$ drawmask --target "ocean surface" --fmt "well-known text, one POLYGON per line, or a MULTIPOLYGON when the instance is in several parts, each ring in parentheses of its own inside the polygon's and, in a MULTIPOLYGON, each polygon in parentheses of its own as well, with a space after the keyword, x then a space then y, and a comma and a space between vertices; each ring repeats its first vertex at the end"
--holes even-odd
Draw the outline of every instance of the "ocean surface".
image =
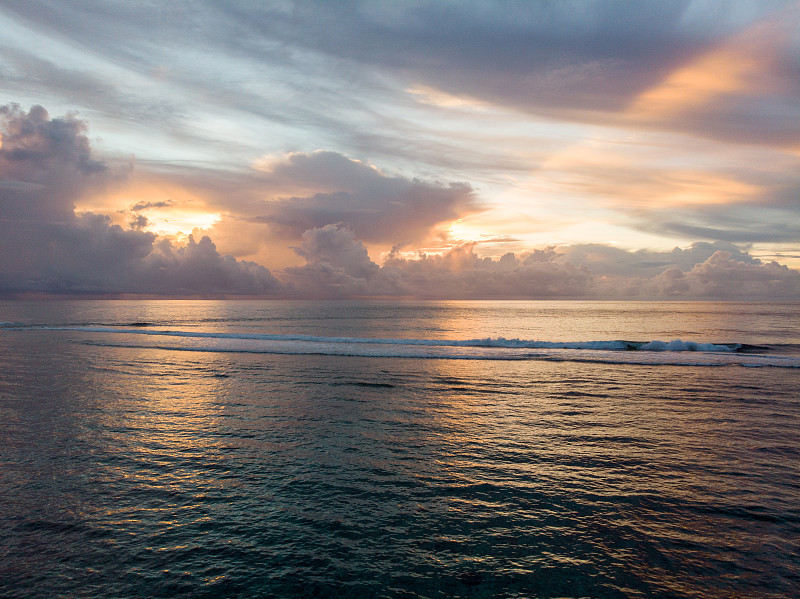
POLYGON ((0 597, 86 597, 799 597, 800 584, 800 304, 779 303, 126 301, 0 301, 0 597))

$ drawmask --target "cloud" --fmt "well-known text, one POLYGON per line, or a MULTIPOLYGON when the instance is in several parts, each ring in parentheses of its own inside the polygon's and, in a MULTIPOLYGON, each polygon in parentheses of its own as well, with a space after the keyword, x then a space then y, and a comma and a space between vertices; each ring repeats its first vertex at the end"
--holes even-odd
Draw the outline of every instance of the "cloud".
MULTIPOLYGON (((479 257, 473 243, 462 244, 441 254, 422 254, 409 258, 393 250, 381 266, 371 259, 365 244, 369 239, 400 240, 405 236, 429 234, 442 221, 475 207, 470 186, 423 182, 385 174, 371 166, 334 153, 296 154, 272 164, 264 172, 245 179, 250 197, 242 206, 259 210, 267 204, 254 198, 257 190, 293 189, 306 194, 290 200, 279 196, 272 204, 271 217, 292 215, 297 229, 305 223, 323 223, 298 232, 294 253, 306 263, 274 274, 262 266, 221 254, 209 236, 191 236, 183 247, 142 229, 149 224, 141 212, 155 207, 162 200, 131 200, 133 221, 127 229, 112 223, 109 216, 92 212, 76 213, 74 205, 88 196, 107 193, 126 183, 127 168, 117 169, 93 157, 84 122, 71 115, 53 119, 38 105, 27 112, 13 105, 0 108, 0 292, 9 293, 27 292, 112 294, 133 293, 158 295, 235 294, 315 298, 374 296, 450 299, 509 298, 639 298, 800 299, 800 272, 774 262, 764 263, 728 241, 701 242, 668 251, 631 251, 602 244, 582 244, 506 254, 498 258, 479 257), (342 210, 328 210, 320 202, 331 200, 342 210), (433 204, 419 214, 425 204, 433 204)), ((775 194, 772 204, 782 207, 785 200, 775 194)))
POLYGON ((472 245, 459 246, 439 256, 420 255, 417 259, 405 259, 392 255, 381 268, 369 259, 366 249, 350 230, 340 225, 329 225, 323 228, 306 231, 303 236, 304 244, 296 250, 308 260, 306 266, 287 269, 290 283, 305 294, 319 297, 380 296, 411 296, 421 298, 447 299, 580 297, 590 290, 591 274, 586 268, 562 262, 553 250, 535 251, 519 257, 509 253, 497 260, 477 256, 472 245))
POLYGON ((729 252, 719 250, 703 262, 696 265, 689 271, 685 272, 675 267, 669 268, 650 281, 646 287, 647 293, 658 296, 732 299, 795 298, 800 297, 800 273, 774 261, 764 264, 757 260, 747 261, 738 260, 729 252))
POLYGON ((708 206, 693 208, 675 208, 671 210, 658 210, 640 215, 638 224, 643 230, 655 232, 662 235, 678 235, 684 237, 720 240, 738 243, 774 242, 796 242, 800 237, 800 203, 796 202, 784 208, 755 203, 729 206, 708 206))
POLYGON ((410 295, 441 299, 476 298, 547 298, 584 297, 590 294, 593 277, 589 269, 582 265, 575 265, 565 261, 552 249, 536 250, 522 254, 518 257, 510 252, 498 259, 480 258, 474 252, 474 246, 468 244, 453 249, 442 255, 432 256, 423 255, 416 259, 391 258, 384 267, 390 276, 400 280, 410 295))
MULTIPOLYGON (((460 3, 425 0, 409 3, 351 2, 256 3, 245 0, 211 3, 190 0, 165 7, 157 3, 108 4, 94 0, 74 0, 67 9, 46 0, 6 0, 1 13, 15 33, 4 48, 5 78, 16 92, 66 100, 70 106, 88 107, 108 120, 146 127, 148 136, 201 148, 217 147, 241 156, 279 138, 270 150, 339 146, 348 153, 375 157, 378 152, 411 161, 423 155, 427 164, 476 165, 500 154, 462 145, 449 151, 440 134, 409 114, 433 97, 448 98, 450 106, 482 105, 572 121, 676 131, 734 142, 796 147, 800 132, 800 63, 796 32, 800 24, 800 11, 792 0, 712 2, 697 0, 665 2, 566 0, 559 2, 479 1, 460 3), (307 131, 325 142, 309 145, 307 131), (422 88, 427 94, 404 93, 422 88), (219 136, 220 126, 230 135, 219 136)), ((514 156, 505 163, 522 163, 514 156)))
POLYGON ((551 157, 536 173, 539 179, 557 184, 561 193, 572 193, 614 212, 626 227, 671 238, 715 240, 746 244, 792 242, 800 238, 800 160, 791 154, 772 149, 756 151, 752 148, 731 148, 717 142, 687 143, 687 139, 671 137, 663 146, 650 137, 649 141, 632 139, 630 143, 581 143, 551 157))
POLYGON ((360 240, 390 244, 418 241, 429 235, 435 226, 478 211, 479 207, 471 187, 465 183, 446 184, 386 175, 373 166, 348 158, 338 153, 321 151, 310 154, 294 153, 283 161, 268 165, 261 185, 267 188, 294 190, 309 194, 274 198, 262 204, 262 213, 252 219, 274 225, 287 236, 296 238, 305 231, 339 223, 350 229, 360 240))
POLYGON ((379 3, 308 3, 285 13, 257 11, 248 3, 226 3, 220 18, 258 35, 308 49, 327 57, 382 69, 408 82, 411 90, 424 87, 462 102, 478 101, 547 116, 589 122, 607 122, 685 132, 744 143, 795 145, 800 133, 800 92, 796 32, 800 15, 793 1, 727 4, 684 1, 660 3, 630 1, 612 2, 575 1, 559 2, 490 2, 446 3, 426 1, 404 5, 379 3))
POLYGON ((0 165, 4 183, 0 188, 4 219, 48 221, 58 222, 71 220, 74 216, 74 202, 83 195, 97 192, 108 180, 108 170, 103 164, 92 159, 88 140, 85 135, 86 124, 73 118, 50 120, 47 111, 40 106, 34 106, 27 115, 16 105, 0 107, 1 138, 0 165))
POLYGON ((798 101, 800 97, 800 62, 797 57, 796 31, 800 23, 800 9, 790 4, 754 21, 742 30, 724 38, 675 69, 662 81, 638 96, 627 109, 627 116, 635 121, 691 132, 699 132, 714 138, 740 143, 764 143, 790 147, 795 146, 800 133, 798 101))
POLYGON ((303 233, 301 245, 294 250, 308 262, 304 267, 287 268, 285 272, 292 293, 307 297, 348 297, 362 295, 376 295, 381 294, 376 290, 381 286, 377 276, 380 271, 378 265, 371 261, 366 249, 350 230, 337 224, 309 230, 303 233))
POLYGON ((551 298, 640 299, 800 299, 800 272, 774 262, 764 263, 731 244, 698 242, 685 249, 676 248, 668 252, 642 250, 633 252, 598 244, 589 244, 531 251, 518 255, 508 253, 497 259, 478 257, 472 244, 462 245, 440 255, 420 255, 414 258, 402 258, 393 253, 381 267, 370 259, 364 246, 349 229, 338 225, 328 225, 322 228, 310 230, 303 235, 303 244, 295 250, 307 260, 306 266, 285 269, 284 277, 288 293, 305 297, 338 298, 361 296, 405 296, 430 299, 545 299, 551 298))
POLYGON ((592 293, 595 297, 652 299, 661 298, 707 299, 800 299, 800 272, 773 261, 765 263, 729 242, 717 241, 712 243, 696 242, 685 248, 675 248, 669 252, 648 250, 630 251, 599 244, 582 244, 559 248, 562 258, 568 262, 583 264, 594 274, 592 293))
POLYGON ((168 201, 148 202, 138 202, 129 209, 133 212, 136 212, 149 209, 156 208, 160 208, 169 207, 173 205, 175 201, 169 200, 168 201))
POLYGON ((384 249, 402 243, 409 244, 441 238, 447 225, 453 221, 479 212, 485 209, 471 185, 465 182, 443 182, 387 173, 370 164, 330 151, 318 151, 310 153, 299 152, 263 157, 255 162, 252 168, 242 171, 190 167, 183 166, 160 172, 155 165, 137 163, 145 182, 138 185, 150 202, 136 202, 129 193, 125 202, 148 216, 151 230, 157 230, 158 212, 144 212, 169 197, 176 201, 160 213, 165 219, 175 214, 190 200, 204 211, 218 215, 219 219, 208 232, 225 251, 277 268, 299 262, 295 253, 286 254, 287 247, 301 244, 304 231, 342 223, 363 242, 384 249))
POLYGON ((34 106, 27 113, 16 105, 0 107, 0 175, 4 181, 14 183, 0 188, 0 291, 5 292, 189 294, 208 293, 259 294, 280 290, 279 282, 263 267, 219 254, 210 239, 204 238, 197 242, 190 238, 188 246, 179 248, 135 227, 127 230, 112 224, 108 216, 90 213, 76 215, 73 204, 86 195, 98 193, 114 183, 116 176, 108 166, 93 158, 84 123, 72 116, 51 119, 42 107, 34 106))
POLYGON ((669 268, 676 268, 682 271, 689 271, 697 264, 703 262, 719 251, 725 251, 736 260, 746 263, 755 263, 757 260, 731 243, 718 241, 712 243, 706 242, 695 242, 685 249, 676 247, 670 251, 642 250, 632 251, 603 244, 576 244, 557 248, 564 260, 574 264, 583 264, 590 268, 593 272, 603 276, 639 279, 653 277, 669 268))
POLYGON ((295 249, 298 254, 305 258, 309 265, 327 264, 340 269, 349 275, 367 279, 378 270, 378 266, 370 260, 366 249, 350 230, 338 224, 305 231, 302 237, 303 241, 301 246, 295 249))
POLYGON ((140 283, 134 288, 144 293, 191 294, 200 293, 227 294, 270 295, 282 291, 282 286, 263 266, 250 262, 237 260, 229 255, 221 255, 209 237, 204 236, 197 243, 191 235, 187 246, 177 248, 166 240, 157 243, 140 266, 140 283))

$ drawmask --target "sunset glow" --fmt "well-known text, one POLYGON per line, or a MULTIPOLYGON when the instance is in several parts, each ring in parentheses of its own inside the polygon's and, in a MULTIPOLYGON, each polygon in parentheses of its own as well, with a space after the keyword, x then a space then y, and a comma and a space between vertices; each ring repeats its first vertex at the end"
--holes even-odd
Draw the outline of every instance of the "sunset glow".
POLYGON ((153 232, 161 236, 172 237, 182 240, 188 237, 196 228, 204 231, 209 229, 221 219, 221 214, 209 214, 175 211, 163 216, 153 216, 148 219, 148 224, 144 229, 153 232))
MULTIPOLYGON (((476 270, 491 268, 506 254, 541 257, 591 273, 585 293, 606 298, 609 272, 638 282, 646 273, 648 293, 659 294, 658 275, 675 266, 687 274, 723 250, 744 266, 754 261, 764 270, 773 259, 789 267, 787 288, 800 295, 800 181, 800 89, 797 85, 800 9, 795 1, 767 0, 728 7, 707 2, 573 5, 468 3, 328 3, 261 5, 244 2, 235 9, 184 4, 168 14, 130 5, 124 18, 92 9, 94 0, 63 10, 46 0, 0 8, 0 26, 10 34, 0 55, 7 104, 2 115, 2 188, 9 196, 3 222, 77 227, 84 248, 119 243, 131 248, 129 272, 142 273, 163 252, 191 248, 240 272, 248 261, 264 266, 254 289, 307 296, 413 294, 426 287, 414 257, 443 256, 469 246, 476 270), (674 261, 689 254, 696 263, 674 261)), ((18 260, 7 265, 10 287, 45 284, 47 231, 16 238, 13 250, 45 270, 29 277, 18 260)), ((70 289, 80 289, 91 268, 72 263, 70 289)), ((135 294, 114 272, 115 285, 135 294)), ((453 296, 466 292, 453 280, 453 296)))
POLYGON ((0 598, 395 597, 690 597, 699 599, 796 596, 800 571, 797 509, 800 382, 800 0, 0 0, 0 539, 0 598))

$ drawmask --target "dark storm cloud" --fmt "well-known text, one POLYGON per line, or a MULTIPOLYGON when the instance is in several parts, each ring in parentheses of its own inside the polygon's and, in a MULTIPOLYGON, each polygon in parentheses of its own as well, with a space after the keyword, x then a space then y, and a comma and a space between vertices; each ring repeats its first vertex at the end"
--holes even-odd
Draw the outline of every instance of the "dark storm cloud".
POLYGON ((277 198, 264 204, 264 213, 253 219, 282 227, 292 236, 297 237, 304 231, 338 223, 345 224, 360 240, 395 244, 419 240, 429 233, 435 225, 456 219, 479 209, 470 186, 464 183, 443 184, 383 174, 378 169, 333 152, 318 152, 313 154, 293 154, 285 161, 275 164, 265 176, 262 185, 280 188, 301 189, 314 191, 308 195, 277 198))
POLYGON ((35 105, 28 113, 13 105, 0 108, 0 178, 13 184, 0 186, 0 291, 5 292, 191 294, 202 293, 268 293, 279 289, 279 284, 264 267, 220 255, 209 238, 193 241, 183 248, 175 248, 167 241, 157 242, 155 234, 114 226, 107 216, 88 213, 76 216, 74 202, 113 183, 114 175, 108 167, 93 158, 84 123, 71 116, 51 119, 44 108, 35 105))

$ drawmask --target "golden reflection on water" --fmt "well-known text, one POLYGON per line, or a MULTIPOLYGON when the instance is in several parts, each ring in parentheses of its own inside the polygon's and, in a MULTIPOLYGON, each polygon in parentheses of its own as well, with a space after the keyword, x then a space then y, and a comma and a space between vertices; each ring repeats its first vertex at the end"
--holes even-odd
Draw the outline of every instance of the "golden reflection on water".
MULTIPOLYGON (((171 574, 195 578, 194 594, 204 594, 203 584, 238 576, 239 587, 212 589, 217 596, 246 596, 254 583, 264 582, 264 594, 280 596, 288 583, 349 577, 364 584, 394 575, 387 584, 429 596, 491 596, 495 586, 517 596, 567 596, 578 578, 586 595, 732 596, 769 587, 780 576, 778 592, 790 593, 796 562, 796 489, 789 481, 797 480, 797 373, 727 367, 707 368, 566 362, 372 358, 158 350, 154 339, 145 336, 33 330, 7 338, 20 349, 3 355, 9 392, 23 399, 4 403, 9 471, 4 473, 4 541, 13 544, 4 556, 39 584, 52 584, 54 570, 73 577, 51 596, 76 594, 89 581, 85 564, 104 563, 106 589, 151 589, 171 574), (277 563, 280 572, 267 573, 264 565, 277 563)), ((270 306, 195 304, 181 316, 182 304, 129 304, 115 322, 151 322, 153 328, 280 332, 338 331, 352 336, 511 337, 569 340, 582 323, 584 341, 601 329, 613 336, 620 321, 642 335, 684 330, 692 304, 672 305, 669 319, 658 305, 630 306, 621 318, 617 304, 605 304, 581 321, 573 304, 504 303, 473 316, 477 304, 465 302, 438 311, 452 316, 436 320, 426 305, 400 306, 398 318, 381 320, 379 308, 365 316, 332 304, 310 325, 303 319, 320 306, 284 306, 278 320, 215 323, 213 318, 271 310, 270 306), (535 309, 523 326, 513 322, 535 309)), ((106 316, 68 317, 63 322, 107 322, 117 307, 106 316)), ((727 317, 718 317, 721 328, 735 326, 727 317)))
MULTIPOLYGON (((96 395, 90 421, 82 430, 86 444, 104 443, 104 455, 112 457, 97 465, 97 475, 103 485, 124 489, 127 497, 120 497, 121 507, 109 508, 101 517, 110 525, 132 530, 146 522, 158 534, 189 526, 197 526, 203 517, 202 509, 209 497, 221 494, 230 483, 224 476, 227 469, 226 445, 217 433, 225 401, 231 385, 227 372, 231 367, 225 356, 208 352, 176 352, 128 347, 122 348, 105 347, 96 349, 102 368, 86 370, 96 378, 90 383, 96 395), (150 497, 151 506, 137 502, 137 496, 150 497)), ((152 548, 159 551, 177 547, 168 544, 152 548)))

